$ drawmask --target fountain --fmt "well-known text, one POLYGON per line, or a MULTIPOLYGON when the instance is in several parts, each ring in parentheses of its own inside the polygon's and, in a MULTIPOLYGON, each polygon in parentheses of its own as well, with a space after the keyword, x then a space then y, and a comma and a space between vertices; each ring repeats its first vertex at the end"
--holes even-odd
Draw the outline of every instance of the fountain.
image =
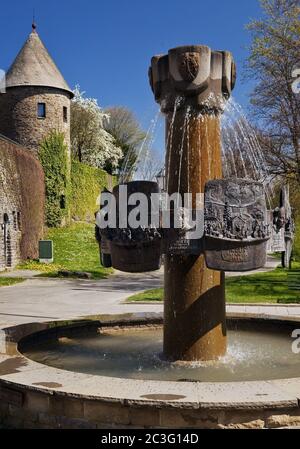
MULTIPOLYGON (((116 227, 101 229, 98 240, 108 265, 132 274, 158 270, 164 255, 165 286, 164 319, 161 314, 133 314, 90 317, 86 320, 18 326, 5 330, 7 346, 25 365, 22 383, 8 385, 25 395, 25 399, 13 394, 20 404, 29 404, 32 393, 42 401, 47 397, 44 414, 57 427, 68 412, 68 425, 77 425, 79 419, 87 425, 110 427, 117 425, 160 428, 187 427, 217 428, 232 427, 269 427, 284 417, 292 422, 299 415, 298 388, 299 357, 290 350, 292 332, 300 323, 292 318, 266 317, 249 314, 225 316, 225 270, 234 272, 255 270, 265 265, 270 228, 263 183, 256 180, 233 178, 223 180, 220 123, 220 118, 236 81, 236 69, 231 53, 211 50, 205 46, 188 46, 171 49, 167 55, 153 57, 149 74, 152 90, 166 117, 166 186, 168 195, 192 193, 191 215, 203 220, 202 235, 190 240, 185 221, 179 229, 175 227, 175 211, 170 207, 171 225, 167 230, 162 225, 162 212, 159 208, 158 226, 138 227, 123 226, 121 218, 117 217, 116 227), (38 369, 35 362, 43 363, 43 370, 38 369), (201 193, 202 202, 196 198, 201 193)), ((159 193, 159 184, 145 181, 134 181, 115 186, 113 194, 119 209, 131 194, 144 193, 147 198, 159 193), (122 198, 124 185, 127 193, 122 198)), ((6 389, 9 375, 4 378, 4 399, 10 396, 6 389)), ((134 207, 128 206, 128 216, 134 207)))
MULTIPOLYGON (((164 354, 167 359, 186 362, 216 360, 226 353, 226 324, 224 282, 224 271, 245 271, 262 267, 266 259, 266 242, 268 238, 266 219, 266 207, 263 187, 259 182, 239 180, 222 180, 222 166, 220 116, 235 84, 236 76, 235 64, 230 52, 214 52, 205 46, 188 46, 170 50, 168 55, 153 57, 149 73, 150 83, 156 99, 166 117, 166 173, 168 194, 192 195, 192 213, 201 207, 197 202, 197 195, 205 193, 205 235, 193 242, 181 236, 172 229, 162 232, 153 228, 139 229, 125 228, 117 222, 117 228, 102 230, 103 238, 111 241, 112 266, 117 269, 130 272, 144 272, 159 269, 161 252, 165 252, 165 295, 164 354)), ((128 194, 143 192, 150 196, 159 188, 152 183, 142 181, 126 183, 128 194)), ((119 205, 119 186, 114 189, 114 195, 119 205)))
MULTIPOLYGON (((166 166, 167 189, 169 194, 176 192, 183 194, 189 192, 193 194, 204 192, 205 183, 211 179, 219 179, 222 175, 219 117, 220 103, 216 97, 222 94, 222 85, 223 73, 218 73, 223 67, 223 53, 211 54, 210 48, 190 46, 172 50, 165 56, 153 58, 149 73, 150 81, 156 99, 162 106, 162 110, 166 115, 166 133, 167 137, 166 166), (212 84, 211 79, 212 73, 214 79, 212 84), (190 123, 187 130, 187 119, 190 123)), ((164 354, 169 358, 176 360, 206 360, 213 359, 225 354, 226 350, 225 299, 224 292, 224 280, 222 274, 209 272, 206 267, 203 255, 195 255, 167 254, 165 260, 165 313, 164 354)), ((226 63, 230 65, 230 80, 224 76, 224 86, 229 96, 233 84, 231 79, 232 61, 230 55, 224 54, 226 63)), ((197 207, 194 201, 193 208, 197 207)))
MULTIPOLYGON (((159 269, 161 259, 161 253, 165 253, 165 309, 164 332, 164 356, 170 360, 190 362, 216 360, 226 353, 226 324, 224 282, 224 272, 253 270, 264 266, 266 259, 266 246, 269 236, 266 215, 265 195, 263 185, 258 182, 238 179, 222 180, 222 163, 220 117, 230 96, 236 80, 236 67, 230 52, 215 52, 205 46, 189 46, 172 49, 166 56, 156 56, 152 58, 149 74, 150 83, 156 99, 166 117, 166 189, 168 194, 192 195, 191 214, 197 215, 203 204, 199 204, 197 195, 205 193, 205 234, 193 241, 183 234, 175 231, 173 214, 173 229, 163 230, 152 227, 135 229, 120 224, 120 206, 117 210, 117 228, 102 230, 103 241, 111 241, 112 266, 117 269, 129 272, 144 272, 159 269)), ((123 183, 127 190, 126 196, 121 203, 127 202, 130 194, 145 193, 149 199, 159 189, 157 184, 144 181, 123 183)), ((114 189, 115 203, 120 204, 119 193, 121 185, 114 189)))
MULTIPOLYGON (((206 206, 214 208, 213 204, 208 197, 215 198, 217 203, 227 204, 229 210, 235 205, 235 216, 243 220, 246 227, 254 211, 244 210, 244 218, 240 216, 245 202, 252 202, 252 209, 258 205, 257 196, 262 200, 259 209, 264 216, 265 208, 262 189, 258 184, 255 188, 260 192, 250 192, 255 184, 231 181, 225 184, 218 181, 214 183, 210 181, 222 179, 222 165, 220 117, 230 96, 236 80, 236 67, 230 52, 215 52, 205 46, 188 46, 173 49, 165 56, 157 56, 153 58, 149 73, 150 81, 155 97, 166 117, 167 149, 166 153, 167 183, 168 193, 192 193, 194 198, 192 207, 196 208, 195 198, 197 193, 203 193, 207 190, 206 206), (233 193, 225 198, 231 187, 233 193), (231 198, 235 204, 229 204, 231 198)), ((258 242, 260 247, 257 252, 252 245, 250 254, 248 235, 238 237, 240 241, 233 239, 224 247, 224 233, 221 238, 213 241, 213 235, 206 236, 198 254, 167 254, 165 260, 165 314, 164 353, 168 358, 187 361, 202 360, 215 360, 226 353, 226 332, 224 274, 225 270, 242 271, 261 267, 265 264, 264 250, 258 242), (261 256, 254 265, 258 252, 261 256), (220 271, 212 271, 208 268, 215 268, 220 271)), ((212 228, 206 216, 206 228, 212 228)), ((225 209, 218 212, 224 215, 225 209)))

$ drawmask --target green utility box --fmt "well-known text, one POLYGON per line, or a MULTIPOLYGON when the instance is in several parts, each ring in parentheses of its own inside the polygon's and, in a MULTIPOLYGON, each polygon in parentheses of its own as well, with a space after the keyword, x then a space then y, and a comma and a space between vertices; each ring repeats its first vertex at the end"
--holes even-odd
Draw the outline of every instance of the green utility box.
POLYGON ((53 241, 51 240, 42 240, 40 241, 39 242, 39 259, 40 263, 53 263, 53 241))

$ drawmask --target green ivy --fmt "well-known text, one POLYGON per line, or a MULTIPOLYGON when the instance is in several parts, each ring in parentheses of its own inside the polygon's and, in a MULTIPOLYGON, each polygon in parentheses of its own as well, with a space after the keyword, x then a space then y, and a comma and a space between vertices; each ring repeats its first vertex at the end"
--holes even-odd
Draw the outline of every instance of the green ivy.
POLYGON ((116 183, 116 178, 109 175, 105 171, 73 160, 70 168, 68 161, 68 149, 64 141, 64 135, 56 131, 52 131, 50 134, 40 145, 39 158, 44 170, 45 176, 46 204, 46 225, 49 227, 58 227, 69 222, 70 217, 76 221, 85 221, 90 222, 94 221, 94 213, 98 209, 97 200, 104 187, 111 189, 116 183))
POLYGON ((85 221, 90 222, 94 221, 94 214, 98 209, 97 200, 104 187, 111 189, 116 183, 116 178, 109 175, 104 170, 93 167, 90 166, 77 161, 72 161, 71 166, 71 184, 70 207, 71 218, 76 221, 85 221))
POLYGON ((62 225, 69 215, 69 203, 68 205, 70 185, 69 180, 70 176, 69 174, 70 168, 68 162, 68 149, 64 139, 64 134, 57 131, 52 131, 47 138, 44 139, 40 146, 39 158, 44 170, 45 176, 46 205, 45 207, 46 223, 48 227, 57 227, 62 225))

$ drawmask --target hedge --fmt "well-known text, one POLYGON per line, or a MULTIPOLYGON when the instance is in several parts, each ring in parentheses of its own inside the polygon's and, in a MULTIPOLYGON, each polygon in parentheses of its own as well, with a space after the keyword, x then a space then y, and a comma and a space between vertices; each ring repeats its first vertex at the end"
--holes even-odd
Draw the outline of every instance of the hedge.
POLYGON ((71 166, 71 190, 69 204, 70 207, 71 219, 75 221, 79 221, 94 222, 94 214, 99 207, 99 202, 98 204, 100 193, 104 187, 111 189, 116 184, 116 179, 103 170, 86 165, 77 161, 72 161, 71 166))

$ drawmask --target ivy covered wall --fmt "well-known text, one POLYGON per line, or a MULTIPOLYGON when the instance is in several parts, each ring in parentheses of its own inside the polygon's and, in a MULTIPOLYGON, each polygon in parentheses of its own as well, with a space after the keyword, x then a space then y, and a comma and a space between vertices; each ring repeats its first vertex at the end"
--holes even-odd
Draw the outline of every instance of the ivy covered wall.
POLYGON ((99 207, 99 202, 98 204, 100 193, 105 186, 110 191, 117 182, 116 178, 109 175, 104 170, 98 169, 76 161, 72 161, 71 166, 71 183, 69 204, 70 208, 71 219, 77 221, 83 221, 94 222, 94 214, 99 207))
POLYGON ((70 221, 78 221, 93 222, 95 218, 94 215, 99 207, 99 200, 101 191, 105 188, 111 190, 117 181, 116 178, 110 175, 106 171, 75 161, 69 162, 67 148, 64 141, 64 135, 54 130, 48 136, 40 145, 39 158, 42 164, 45 175, 46 203, 46 225, 49 227, 58 227, 70 224, 70 221))
POLYGON ((43 237, 44 215, 44 174, 41 165, 28 150, 0 135, 0 253, 0 269, 13 267, 21 260, 38 258, 38 241, 43 237))
POLYGON ((45 210, 46 225, 50 227, 58 227, 67 224, 69 220, 69 208, 68 202, 70 186, 70 171, 68 153, 68 148, 65 143, 64 134, 54 130, 49 135, 41 144, 38 156, 44 170, 45 178, 46 203, 45 210))

